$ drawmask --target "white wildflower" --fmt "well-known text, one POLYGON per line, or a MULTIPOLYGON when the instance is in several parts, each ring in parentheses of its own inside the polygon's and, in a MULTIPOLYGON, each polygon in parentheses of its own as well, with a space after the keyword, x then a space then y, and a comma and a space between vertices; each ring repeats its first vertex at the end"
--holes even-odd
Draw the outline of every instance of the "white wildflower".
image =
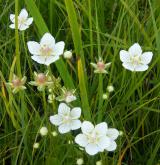
POLYGON ((54 115, 55 116, 50 116, 50 122, 55 125, 58 126, 59 126, 58 129, 61 134, 69 132, 71 130, 75 130, 80 128, 81 126, 81 121, 79 120, 81 113, 81 108, 77 107, 76 107, 71 110, 70 107, 68 107, 65 103, 61 103, 58 108, 58 114, 54 115))
MULTIPOLYGON (((33 18, 32 17, 28 18, 28 11, 27 13, 26 9, 22 9, 20 12, 19 16, 18 17, 18 29, 21 31, 26 30, 28 27, 29 29, 29 27, 32 23, 33 22, 33 18)), ((9 27, 12 29, 15 29, 15 14, 10 14, 10 19, 12 23, 9 27)))
POLYGON ((122 50, 120 52, 120 59, 123 63, 123 67, 131 71, 146 71, 148 68, 148 64, 151 62, 153 54, 152 52, 146 52, 142 53, 142 50, 139 44, 137 43, 136 43, 130 47, 128 51, 122 50))
POLYGON ((47 66, 56 61, 59 59, 60 55, 64 54, 63 53, 64 48, 65 44, 63 41, 61 41, 57 43, 55 43, 55 40, 53 36, 49 33, 45 33, 40 41, 40 43, 34 41, 30 41, 27 43, 29 51, 33 56, 31 56, 32 59, 38 63, 47 65, 47 66))
POLYGON ((94 126, 91 122, 87 121, 84 121, 81 127, 82 133, 78 134, 75 138, 75 142, 81 146, 82 147, 84 147, 86 152, 90 155, 94 155, 98 153, 99 152, 103 152, 105 148, 109 147, 111 142, 110 141, 110 137, 107 137, 106 134, 108 129, 107 123, 103 122, 99 124, 94 127, 94 126))

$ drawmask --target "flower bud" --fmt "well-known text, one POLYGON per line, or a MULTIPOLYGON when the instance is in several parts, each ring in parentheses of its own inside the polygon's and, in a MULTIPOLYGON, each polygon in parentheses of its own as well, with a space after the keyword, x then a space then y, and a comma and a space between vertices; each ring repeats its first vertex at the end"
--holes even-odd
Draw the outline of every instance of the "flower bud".
POLYGON ((48 130, 47 127, 42 127, 39 132, 40 132, 41 136, 46 136, 48 134, 48 130))
POLYGON ((72 57, 72 52, 70 51, 65 51, 64 54, 64 58, 69 59, 73 58, 72 57))
POLYGON ((107 86, 107 89, 109 93, 113 92, 114 91, 114 87, 112 85, 108 85, 110 86, 107 86))
POLYGON ((33 148, 37 149, 38 147, 39 149, 39 142, 38 144, 37 142, 33 144, 33 148))
POLYGON ((78 158, 76 164, 78 165, 82 165, 84 163, 83 158, 79 158, 79 160, 78 158))

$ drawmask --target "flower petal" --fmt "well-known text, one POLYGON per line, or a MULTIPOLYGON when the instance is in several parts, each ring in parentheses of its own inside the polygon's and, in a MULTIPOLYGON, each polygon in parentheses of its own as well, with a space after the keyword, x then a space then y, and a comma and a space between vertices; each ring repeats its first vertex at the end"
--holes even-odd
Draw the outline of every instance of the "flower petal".
POLYGON ((107 136, 113 140, 117 139, 117 138, 119 135, 119 131, 117 129, 113 128, 109 128, 107 132, 107 136))
POLYGON ((44 64, 47 65, 47 66, 56 61, 59 59, 59 56, 51 56, 53 55, 46 57, 44 64))
POLYGON ((12 29, 15 29, 15 24, 12 24, 8 26, 12 29))
POLYGON ((15 14, 10 14, 10 19, 12 23, 15 23, 15 14))
POLYGON ((93 124, 92 123, 88 121, 84 121, 81 126, 81 129, 84 134, 88 134, 92 132, 94 128, 93 124))
POLYGON ((30 19, 29 17, 25 23, 25 24, 29 25, 28 26, 32 24, 33 20, 33 18, 31 16, 30 19))
POLYGON ((115 141, 113 140, 111 140, 111 142, 109 146, 105 148, 107 151, 114 151, 117 147, 117 145, 115 141))
POLYGON ((45 64, 46 60, 46 58, 47 57, 38 55, 35 55, 31 56, 32 59, 38 63, 43 64, 45 64))
POLYGON ((143 64, 149 64, 151 62, 153 54, 152 52, 146 52, 141 55, 141 59, 143 64))
POLYGON ((69 123, 67 123, 60 125, 58 128, 59 132, 62 134, 69 132, 71 130, 70 125, 69 123))
POLYGON ((62 41, 58 42, 55 44, 54 50, 56 55, 62 55, 64 50, 65 43, 62 41))
POLYGON ((97 145, 95 144, 88 144, 85 148, 86 152, 90 155, 94 155, 98 153, 100 151, 97 145))
POLYGON ((129 54, 133 56, 138 55, 139 57, 142 53, 142 50, 139 44, 137 43, 133 44, 129 49, 129 54))
POLYGON ((81 121, 79 120, 72 120, 70 124, 71 124, 71 130, 75 130, 80 128, 81 126, 81 121))
POLYGON ((57 126, 61 124, 62 124, 62 120, 61 116, 57 115, 53 115, 55 116, 50 116, 50 122, 55 125, 57 126))
POLYGON ((40 44, 34 41, 30 41, 26 43, 28 44, 27 45, 30 53, 34 55, 39 55, 40 53, 40 44))
POLYGON ((102 136, 106 135, 108 127, 106 122, 102 122, 102 123, 96 125, 95 127, 95 131, 101 136, 102 136))
POLYGON ((25 29, 29 28, 29 26, 25 24, 19 24, 18 28, 20 31, 27 30, 25 29))
POLYGON ((135 71, 135 69, 134 65, 133 65, 130 63, 124 63, 122 64, 124 68, 131 71, 135 71))
POLYGON ((45 33, 41 39, 40 41, 40 45, 49 45, 50 47, 54 47, 55 43, 55 40, 53 36, 49 33, 45 33))
POLYGON ((105 136, 104 136, 100 138, 97 144, 100 148, 102 152, 106 147, 109 147, 111 143, 111 139, 109 137, 105 136))
POLYGON ((69 115, 70 113, 70 107, 65 104, 66 103, 61 103, 58 108, 58 114, 65 116, 65 115, 69 115))
POLYGON ((19 16, 19 18, 27 19, 28 15, 28 13, 25 8, 21 10, 19 16))
POLYGON ((135 67, 135 71, 146 71, 148 69, 148 65, 139 65, 135 67))
POLYGON ((125 63, 129 62, 130 60, 130 56, 128 52, 129 51, 121 50, 120 53, 120 60, 125 63))
POLYGON ((71 96, 67 96, 65 100, 68 104, 69 103, 77 99, 76 96, 72 95, 71 96))
POLYGON ((80 107, 76 107, 72 109, 71 112, 71 117, 74 119, 78 119, 81 115, 81 108, 80 107))
POLYGON ((78 134, 75 138, 75 142, 81 146, 81 147, 85 147, 88 143, 88 141, 87 137, 83 134, 78 134))

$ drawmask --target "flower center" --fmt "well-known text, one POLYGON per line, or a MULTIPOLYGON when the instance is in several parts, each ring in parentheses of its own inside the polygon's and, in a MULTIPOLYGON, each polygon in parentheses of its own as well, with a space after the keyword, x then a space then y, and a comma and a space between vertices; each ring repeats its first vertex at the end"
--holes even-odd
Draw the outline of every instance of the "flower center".
POLYGON ((22 85, 22 83, 20 79, 16 79, 12 80, 12 83, 14 87, 17 87, 22 85))
POLYGON ((47 45, 43 45, 43 47, 42 45, 40 51, 42 55, 46 56, 50 56, 52 54, 53 50, 49 47, 47 45))
POLYGON ((39 73, 36 78, 37 83, 42 84, 44 84, 46 82, 47 78, 45 74, 41 73, 39 73))
POLYGON ((104 63, 99 61, 98 63, 97 61, 97 66, 99 70, 104 70, 105 68, 105 64, 104 63))
POLYGON ((131 57, 130 58, 131 62, 133 65, 137 65, 141 64, 141 60, 140 56, 136 55, 131 57))
POLYGON ((98 142, 99 138, 97 133, 96 132, 92 132, 91 134, 87 136, 89 143, 97 144, 96 143, 98 142))
POLYGON ((71 122, 71 117, 68 115, 64 115, 63 118, 63 123, 65 123, 66 124, 71 122))
POLYGON ((22 25, 23 24, 26 22, 26 18, 19 18, 18 20, 18 24, 22 25))

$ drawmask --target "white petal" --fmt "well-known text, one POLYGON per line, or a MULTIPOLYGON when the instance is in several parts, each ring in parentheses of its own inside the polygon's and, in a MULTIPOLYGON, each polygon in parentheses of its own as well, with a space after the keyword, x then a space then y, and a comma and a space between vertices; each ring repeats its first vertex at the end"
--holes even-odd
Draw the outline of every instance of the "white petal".
POLYGON ((15 29, 15 24, 11 24, 9 27, 12 29, 15 29))
POLYGON ((107 136, 111 138, 113 140, 117 139, 117 138, 119 135, 119 131, 117 129, 113 128, 109 128, 107 132, 107 136))
POLYGON ((72 95, 71 96, 67 96, 65 100, 68 104, 69 103, 75 100, 76 100, 76 96, 72 95))
POLYGON ((20 31, 27 30, 25 29, 29 28, 29 26, 25 24, 19 24, 18 30, 19 29, 20 31))
POLYGON ((47 66, 56 61, 59 59, 59 56, 55 56, 51 55, 52 56, 47 56, 45 60, 44 64, 47 65, 47 66))
POLYGON ((105 136, 104 136, 100 138, 97 144, 99 146, 102 151, 107 147, 109 147, 111 143, 111 139, 105 136))
POLYGON ((28 44, 27 45, 30 53, 34 55, 39 55, 40 53, 40 44, 34 41, 30 41, 26 43, 28 44))
POLYGON ((88 134, 92 132, 94 128, 93 124, 92 123, 88 121, 84 121, 81 126, 81 129, 84 134, 88 134))
POLYGON ((87 137, 83 134, 78 134, 75 138, 75 142, 81 146, 81 147, 85 147, 88 143, 87 137))
POLYGON ((20 11, 19 18, 27 19, 28 15, 28 11, 27 13, 26 9, 23 9, 20 11))
POLYGON ((77 119, 80 118, 81 114, 81 108, 77 107, 73 108, 71 111, 71 115, 73 119, 77 119))
POLYGON ((61 103, 58 108, 58 114, 63 115, 69 115, 70 113, 70 107, 68 107, 65 103, 61 103))
POLYGON ((88 144, 85 148, 86 152, 90 155, 94 155, 98 153, 100 151, 97 145, 95 144, 88 144))
POLYGON ((103 123, 97 124, 95 127, 95 131, 100 135, 98 136, 102 136, 106 135, 108 127, 106 122, 101 122, 103 123))
POLYGON ((117 145, 115 141, 113 140, 112 140, 109 146, 105 148, 107 151, 114 151, 117 147, 117 145))
POLYGON ((126 61, 126 63, 130 61, 130 56, 128 52, 129 51, 121 50, 120 53, 120 60, 125 63, 126 61))
POLYGON ((47 57, 38 55, 35 55, 31 56, 32 59, 38 63, 43 64, 45 64, 46 60, 46 58, 47 57))
POLYGON ((59 132, 62 134, 69 132, 71 129, 70 124, 68 122, 67 124, 63 124, 58 127, 59 132))
POLYGON ((55 45, 55 40, 53 36, 49 33, 45 33, 41 39, 40 44, 41 45, 47 45, 51 47, 54 47, 55 45))
POLYGON ((81 121, 79 120, 72 120, 70 124, 71 124, 71 130, 75 130, 80 128, 81 126, 81 121))
POLYGON ((33 20, 32 16, 30 19, 29 17, 25 23, 25 24, 29 25, 28 26, 32 24, 33 20))
POLYGON ((61 116, 57 115, 53 115, 55 116, 50 116, 50 122, 55 125, 57 126, 61 124, 62 124, 62 120, 61 116))
POLYGON ((62 55, 64 50, 65 43, 62 41, 57 43, 56 42, 54 49, 55 54, 58 55, 62 55))
POLYGON ((148 65, 139 65, 135 67, 135 71, 146 71, 148 69, 148 65))
POLYGON ((133 56, 138 55, 139 57, 142 53, 142 50, 139 44, 137 43, 133 44, 129 49, 129 54, 133 56))
POLYGON ((135 69, 135 67, 130 63, 123 63, 123 65, 122 63, 123 67, 127 69, 127 70, 134 71, 135 69))
POLYGON ((12 23, 15 23, 15 14, 10 14, 10 19, 12 23))
POLYGON ((153 54, 152 52, 146 52, 141 55, 141 59, 143 64, 149 64, 151 62, 153 54))

